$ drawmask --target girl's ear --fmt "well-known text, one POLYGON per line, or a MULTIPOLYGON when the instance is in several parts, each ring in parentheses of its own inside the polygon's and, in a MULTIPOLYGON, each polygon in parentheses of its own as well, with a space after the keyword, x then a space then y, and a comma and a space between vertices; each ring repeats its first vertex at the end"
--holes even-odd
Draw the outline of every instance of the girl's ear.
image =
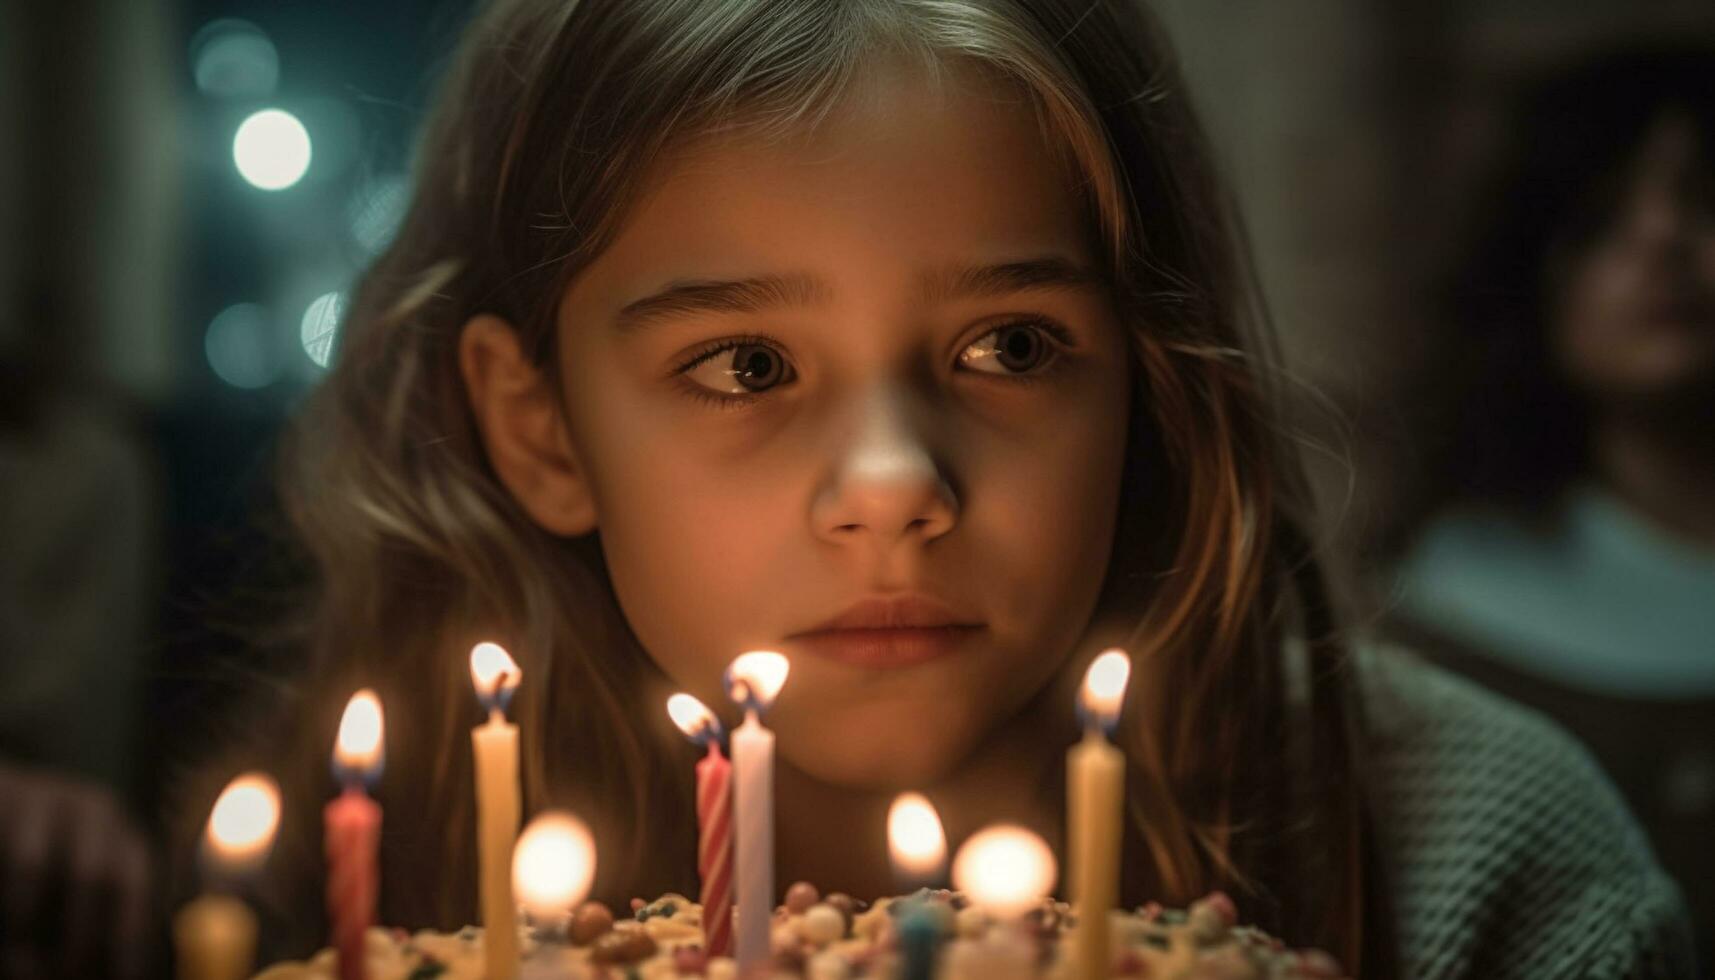
POLYGON ((576 454, 562 409, 551 384, 525 355, 513 326, 498 317, 481 313, 463 326, 458 345, 459 365, 473 414, 491 463, 500 480, 532 519, 549 532, 567 537, 587 534, 597 526, 596 511, 586 472, 576 454))

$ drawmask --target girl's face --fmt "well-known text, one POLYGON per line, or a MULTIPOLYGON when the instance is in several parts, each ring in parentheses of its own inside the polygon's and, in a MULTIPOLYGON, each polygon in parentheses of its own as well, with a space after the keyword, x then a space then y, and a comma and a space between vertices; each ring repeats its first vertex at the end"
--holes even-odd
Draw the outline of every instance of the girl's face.
POLYGON ((695 143, 665 165, 611 247, 574 280, 559 310, 559 352, 567 436, 621 605, 638 638, 673 681, 713 704, 725 704, 720 674, 738 652, 777 649, 791 658, 791 676, 768 719, 789 762, 830 783, 879 788, 933 783, 1038 692, 1078 644, 1096 603, 1114 534, 1129 401, 1128 351, 1067 174, 1056 164, 1023 97, 956 75, 939 101, 908 71, 876 70, 816 134, 773 145, 734 136, 695 143), (847 630, 827 627, 856 608, 847 630))

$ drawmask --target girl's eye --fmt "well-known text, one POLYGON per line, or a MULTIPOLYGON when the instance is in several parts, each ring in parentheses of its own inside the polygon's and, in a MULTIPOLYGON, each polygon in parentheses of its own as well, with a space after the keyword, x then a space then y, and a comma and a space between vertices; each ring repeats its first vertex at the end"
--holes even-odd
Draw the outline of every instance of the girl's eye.
POLYGON ((1019 322, 1004 325, 986 334, 967 346, 960 355, 961 363, 979 372, 1002 375, 1021 375, 1039 371, 1057 358, 1056 342, 1049 338, 1046 324, 1019 322))
POLYGON ((723 342, 697 356, 679 372, 699 386, 723 395, 741 396, 763 392, 793 379, 792 369, 781 353, 772 345, 755 340, 737 340, 723 342))
MULTIPOLYGON (((796 380, 796 373, 776 342, 764 336, 746 336, 714 342, 673 372, 687 380, 696 396, 724 407, 739 407, 776 388, 796 380)), ((1069 331, 1046 319, 1029 319, 1001 325, 965 347, 958 357, 961 365, 982 373, 1020 380, 1036 380, 1053 369, 1062 351, 1074 347, 1069 331)))

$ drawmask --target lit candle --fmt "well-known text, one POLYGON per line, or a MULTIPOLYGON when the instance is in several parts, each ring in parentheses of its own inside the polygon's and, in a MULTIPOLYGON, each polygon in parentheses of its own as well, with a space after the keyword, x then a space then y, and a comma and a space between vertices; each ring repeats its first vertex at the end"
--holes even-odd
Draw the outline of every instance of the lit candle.
POLYGON ((731 749, 735 775, 736 868, 736 961, 742 975, 762 967, 770 955, 770 931, 774 903, 774 851, 772 783, 775 736, 760 723, 760 715, 771 704, 786 680, 790 665, 784 655, 766 650, 743 653, 728 666, 725 679, 729 696, 744 710, 744 721, 731 735, 731 749))
POLYGON ((235 885, 244 876, 260 868, 272 846, 279 823, 280 803, 277 784, 265 774, 249 773, 235 778, 221 793, 212 809, 202 846, 204 864, 212 887, 179 911, 173 922, 178 977, 182 980, 241 980, 251 973, 258 926, 254 914, 240 899, 212 888, 214 882, 235 885))
POLYGON ((363 980, 366 973, 365 932, 374 922, 378 893, 378 847, 383 811, 365 792, 364 783, 377 777, 383 762, 383 718, 381 706, 374 692, 364 689, 353 695, 344 711, 337 735, 333 765, 335 778, 344 785, 343 792, 324 808, 325 847, 328 869, 326 899, 341 980, 363 980))
POLYGON ((706 955, 711 956, 730 956, 732 939, 732 767, 720 750, 721 729, 718 720, 706 706, 690 694, 678 693, 668 699, 667 710, 674 723, 694 742, 706 746, 705 757, 696 764, 696 803, 699 831, 698 866, 706 955))
POLYGON ((486 976, 509 979, 517 974, 519 951, 511 875, 513 851, 520 820, 520 794, 518 768, 518 728, 505 720, 504 712, 520 682, 521 672, 509 654, 497 644, 486 642, 477 644, 470 653, 470 670, 478 699, 488 712, 488 721, 472 729, 477 812, 479 894, 484 936, 486 976))
POLYGON ((1040 836, 1020 827, 1005 824, 986 827, 962 844, 951 866, 954 887, 965 894, 973 905, 1013 928, 996 929, 981 939, 956 943, 946 971, 952 980, 1031 980, 1036 974, 1032 947, 1016 929, 1020 916, 1041 904, 1054 887, 1057 868, 1052 852, 1040 836))
MULTIPOLYGON (((896 884, 902 892, 908 893, 938 880, 945 866, 946 839, 938 814, 927 798, 917 793, 904 793, 896 797, 888 812, 889 854, 896 884)), ((940 924, 925 902, 910 897, 896 920, 900 947, 904 957, 902 980, 930 980, 934 973, 934 959, 941 935, 940 924)))
POLYGON ((890 860, 896 884, 903 894, 938 881, 945 868, 947 843, 938 813, 928 799, 921 794, 908 792, 898 795, 890 806, 888 817, 888 831, 890 860))
POLYGON ((576 905, 587 897, 594 878, 596 853, 592 835, 582 820, 565 811, 547 811, 535 817, 518 837, 511 864, 515 901, 528 912, 534 921, 551 929, 563 928, 576 905))
POLYGON ((1083 739, 1068 753, 1068 762, 1069 894, 1078 914, 1078 924, 1072 936, 1076 975, 1084 980, 1102 980, 1107 976, 1111 958, 1108 915, 1118 902, 1124 783, 1124 757, 1108 738, 1118 718, 1130 671, 1130 660, 1122 650, 1103 651, 1088 667, 1079 695, 1078 712, 1086 730, 1083 739))

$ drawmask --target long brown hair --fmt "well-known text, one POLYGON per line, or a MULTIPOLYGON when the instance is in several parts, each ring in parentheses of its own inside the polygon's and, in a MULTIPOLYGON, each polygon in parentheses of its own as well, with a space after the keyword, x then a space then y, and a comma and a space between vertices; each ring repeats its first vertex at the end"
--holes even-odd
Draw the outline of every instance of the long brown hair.
MULTIPOLYGON (((1216 887, 1235 891, 1247 916, 1297 944, 1329 947, 1353 969, 1382 932, 1364 817, 1353 684, 1313 550, 1305 480, 1276 423, 1274 355, 1230 209, 1160 32, 1138 4, 1109 0, 495 0, 470 25, 419 148, 414 198, 400 233, 356 289, 333 372, 305 407, 289 439, 283 488, 291 523, 319 571, 319 591, 304 620, 311 662, 287 757, 324 758, 343 694, 360 683, 377 684, 391 715, 383 916, 391 923, 451 926, 471 918, 471 776, 466 730, 478 719, 464 660, 473 640, 492 637, 511 646, 527 677, 514 711, 524 737, 526 811, 551 801, 589 814, 604 847, 596 894, 613 897, 695 887, 683 766, 660 764, 690 751, 659 722, 660 674, 632 635, 614 599, 596 538, 557 539, 533 524, 493 477, 454 360, 461 325, 482 311, 506 317, 545 370, 555 362, 555 310, 567 284, 613 237, 652 162, 675 143, 717 127, 747 126, 761 138, 817 123, 869 58, 884 50, 916 55, 929 70, 970 63, 1028 94, 1052 146, 1080 169, 1089 219, 1137 362, 1120 528, 1100 613, 1128 638, 1138 670, 1126 723, 1134 859, 1125 891, 1182 903, 1216 887)), ((293 762, 286 793, 302 802, 326 797, 325 769, 293 762)), ((275 865, 315 867, 309 836, 286 849, 275 865)))

